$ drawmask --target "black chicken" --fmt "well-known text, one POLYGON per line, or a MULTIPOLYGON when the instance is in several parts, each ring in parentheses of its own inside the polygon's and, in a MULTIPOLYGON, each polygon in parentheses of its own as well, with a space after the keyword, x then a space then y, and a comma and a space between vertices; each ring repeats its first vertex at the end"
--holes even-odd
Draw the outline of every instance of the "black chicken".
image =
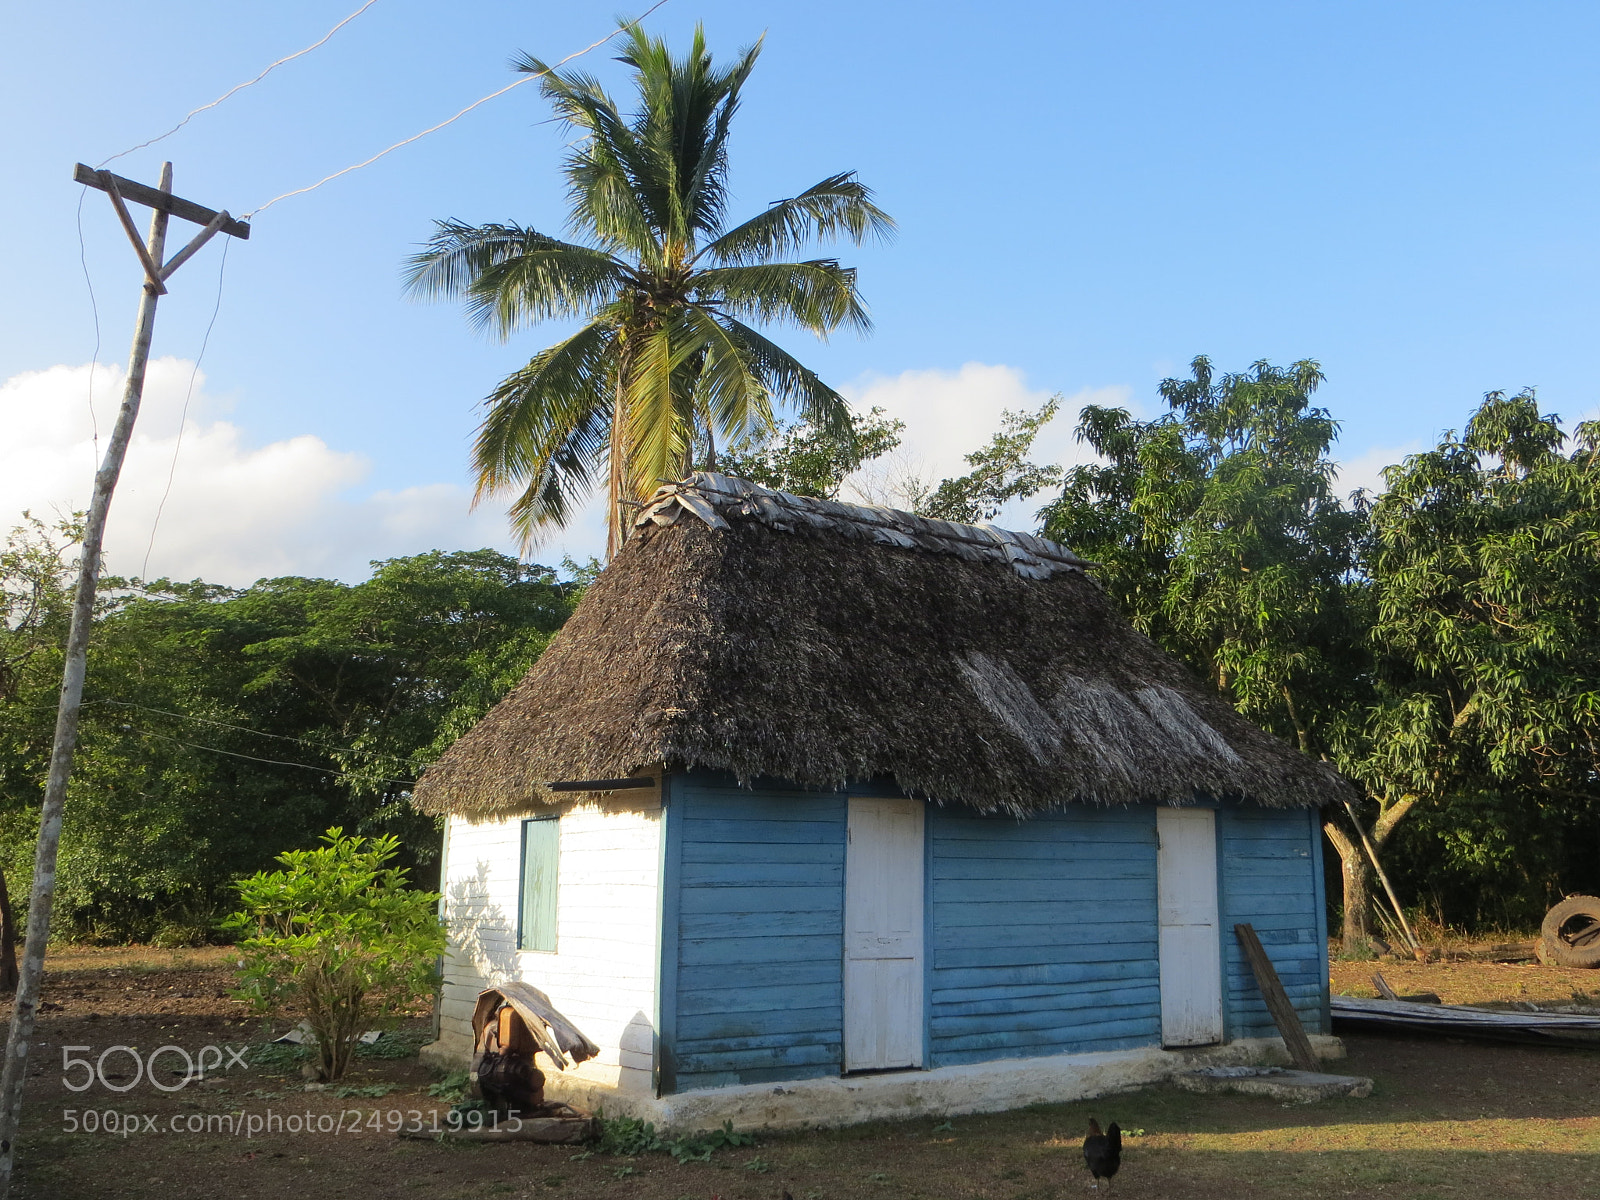
POLYGON ((1098 1187, 1100 1178, 1109 1182, 1120 1168, 1121 1134, 1119 1126, 1113 1121, 1104 1133, 1097 1121, 1091 1117, 1089 1121, 1089 1132, 1083 1143, 1083 1152, 1086 1165, 1092 1176, 1092 1186, 1098 1187))

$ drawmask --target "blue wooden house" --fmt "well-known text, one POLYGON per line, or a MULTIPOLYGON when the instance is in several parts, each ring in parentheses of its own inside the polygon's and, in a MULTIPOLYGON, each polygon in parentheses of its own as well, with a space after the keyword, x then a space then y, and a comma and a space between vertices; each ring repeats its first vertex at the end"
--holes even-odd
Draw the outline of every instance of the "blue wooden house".
POLYGON ((525 680, 424 775, 416 802, 447 817, 443 890, 451 939, 434 1058, 460 1061, 470 1050, 470 1013, 479 988, 517 978, 535 984, 603 1050, 597 1058, 549 1080, 551 1094, 676 1125, 833 1123, 899 1113, 972 1111, 1104 1092, 1206 1064, 1257 1061, 1282 1049, 1232 931, 1235 922, 1254 925, 1314 1043, 1331 1055, 1319 812, 1345 786, 1332 771, 1256 728, 1118 616, 1075 554, 1036 536, 794 496, 708 472, 657 492, 629 540, 525 680))

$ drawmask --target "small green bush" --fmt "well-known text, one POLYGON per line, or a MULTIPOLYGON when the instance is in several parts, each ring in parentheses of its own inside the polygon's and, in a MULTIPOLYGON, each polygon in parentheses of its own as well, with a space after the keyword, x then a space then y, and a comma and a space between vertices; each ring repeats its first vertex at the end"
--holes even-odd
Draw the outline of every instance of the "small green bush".
POLYGON ((605 1118, 603 1112, 600 1116, 601 1132, 595 1151, 607 1155, 632 1157, 642 1154, 656 1152, 667 1152, 679 1163, 708 1161, 718 1149, 755 1145, 754 1135, 734 1131, 731 1121, 725 1122, 722 1128, 664 1139, 657 1134, 653 1124, 633 1117, 605 1118))
POLYGON ((453 1103, 462 1100, 471 1081, 469 1072, 461 1070, 446 1075, 441 1079, 428 1087, 427 1092, 430 1097, 447 1100, 453 1103))
POLYGON ((316 1038, 316 1062, 321 1079, 341 1079, 364 1029, 383 1023, 432 990, 436 981, 434 962, 445 946, 445 935, 435 912, 440 896, 407 887, 404 870, 389 865, 400 847, 393 835, 369 839, 332 829, 323 837, 324 847, 280 854, 283 870, 259 873, 237 884, 242 908, 223 922, 223 928, 240 935, 241 973, 236 995, 265 1013, 284 1012, 303 1018, 316 1038))
POLYGON ((275 1074, 288 1074, 298 1072, 300 1065, 310 1057, 312 1051, 306 1046, 274 1042, 253 1044, 247 1055, 249 1063, 256 1068, 275 1074))

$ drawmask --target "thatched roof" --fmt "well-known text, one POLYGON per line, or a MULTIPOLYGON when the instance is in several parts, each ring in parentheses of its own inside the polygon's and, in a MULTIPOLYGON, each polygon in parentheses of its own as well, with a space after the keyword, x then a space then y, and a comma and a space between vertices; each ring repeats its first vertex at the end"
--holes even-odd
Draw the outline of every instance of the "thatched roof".
POLYGON ((1333 771, 1254 726, 1118 615, 1069 549, 1030 535, 788 495, 718 474, 699 474, 656 493, 631 537, 521 684, 426 771, 415 792, 422 809, 489 817, 556 801, 548 782, 619 778, 656 766, 723 768, 745 781, 768 777, 831 790, 849 781, 892 780, 911 795, 1019 815, 1072 803, 1189 802, 1201 797, 1236 797, 1275 808, 1335 802, 1346 786, 1333 771))

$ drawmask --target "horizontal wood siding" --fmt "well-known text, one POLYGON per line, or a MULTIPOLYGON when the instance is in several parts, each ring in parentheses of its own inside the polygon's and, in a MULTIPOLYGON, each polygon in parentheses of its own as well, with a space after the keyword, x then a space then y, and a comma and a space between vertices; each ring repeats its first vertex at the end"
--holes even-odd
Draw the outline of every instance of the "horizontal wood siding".
POLYGON ((842 1066, 843 881, 847 800, 840 794, 738 788, 729 779, 704 772, 674 780, 671 820, 675 823, 677 896, 676 1000, 673 1031, 664 1031, 672 1070, 662 1072, 674 1090, 781 1081, 839 1074, 842 1066))
POLYGON ((1325 920, 1319 890, 1321 864, 1318 857, 1320 826, 1316 812, 1229 806, 1218 811, 1222 936, 1224 959, 1226 1036, 1230 1038, 1274 1036, 1278 1033, 1233 930, 1236 923, 1253 925, 1308 1033, 1327 1033, 1327 974, 1325 920))
POLYGON ((521 978, 546 992, 558 1009, 602 1048, 597 1058, 576 1068, 577 1076, 643 1096, 653 1091, 660 817, 659 798, 635 791, 625 800, 565 807, 560 818, 555 952, 517 950, 521 822, 518 818, 473 824, 454 816, 447 823, 444 910, 450 936, 440 1014, 441 1040, 455 1048, 471 1050, 471 1014, 480 990, 492 984, 521 978))
POLYGON ((1160 1006, 1156 900, 1156 845, 1153 807, 1077 808, 1020 822, 934 806, 930 810, 930 1056, 933 1067, 1002 1059, 1159 1045, 1160 1006))

